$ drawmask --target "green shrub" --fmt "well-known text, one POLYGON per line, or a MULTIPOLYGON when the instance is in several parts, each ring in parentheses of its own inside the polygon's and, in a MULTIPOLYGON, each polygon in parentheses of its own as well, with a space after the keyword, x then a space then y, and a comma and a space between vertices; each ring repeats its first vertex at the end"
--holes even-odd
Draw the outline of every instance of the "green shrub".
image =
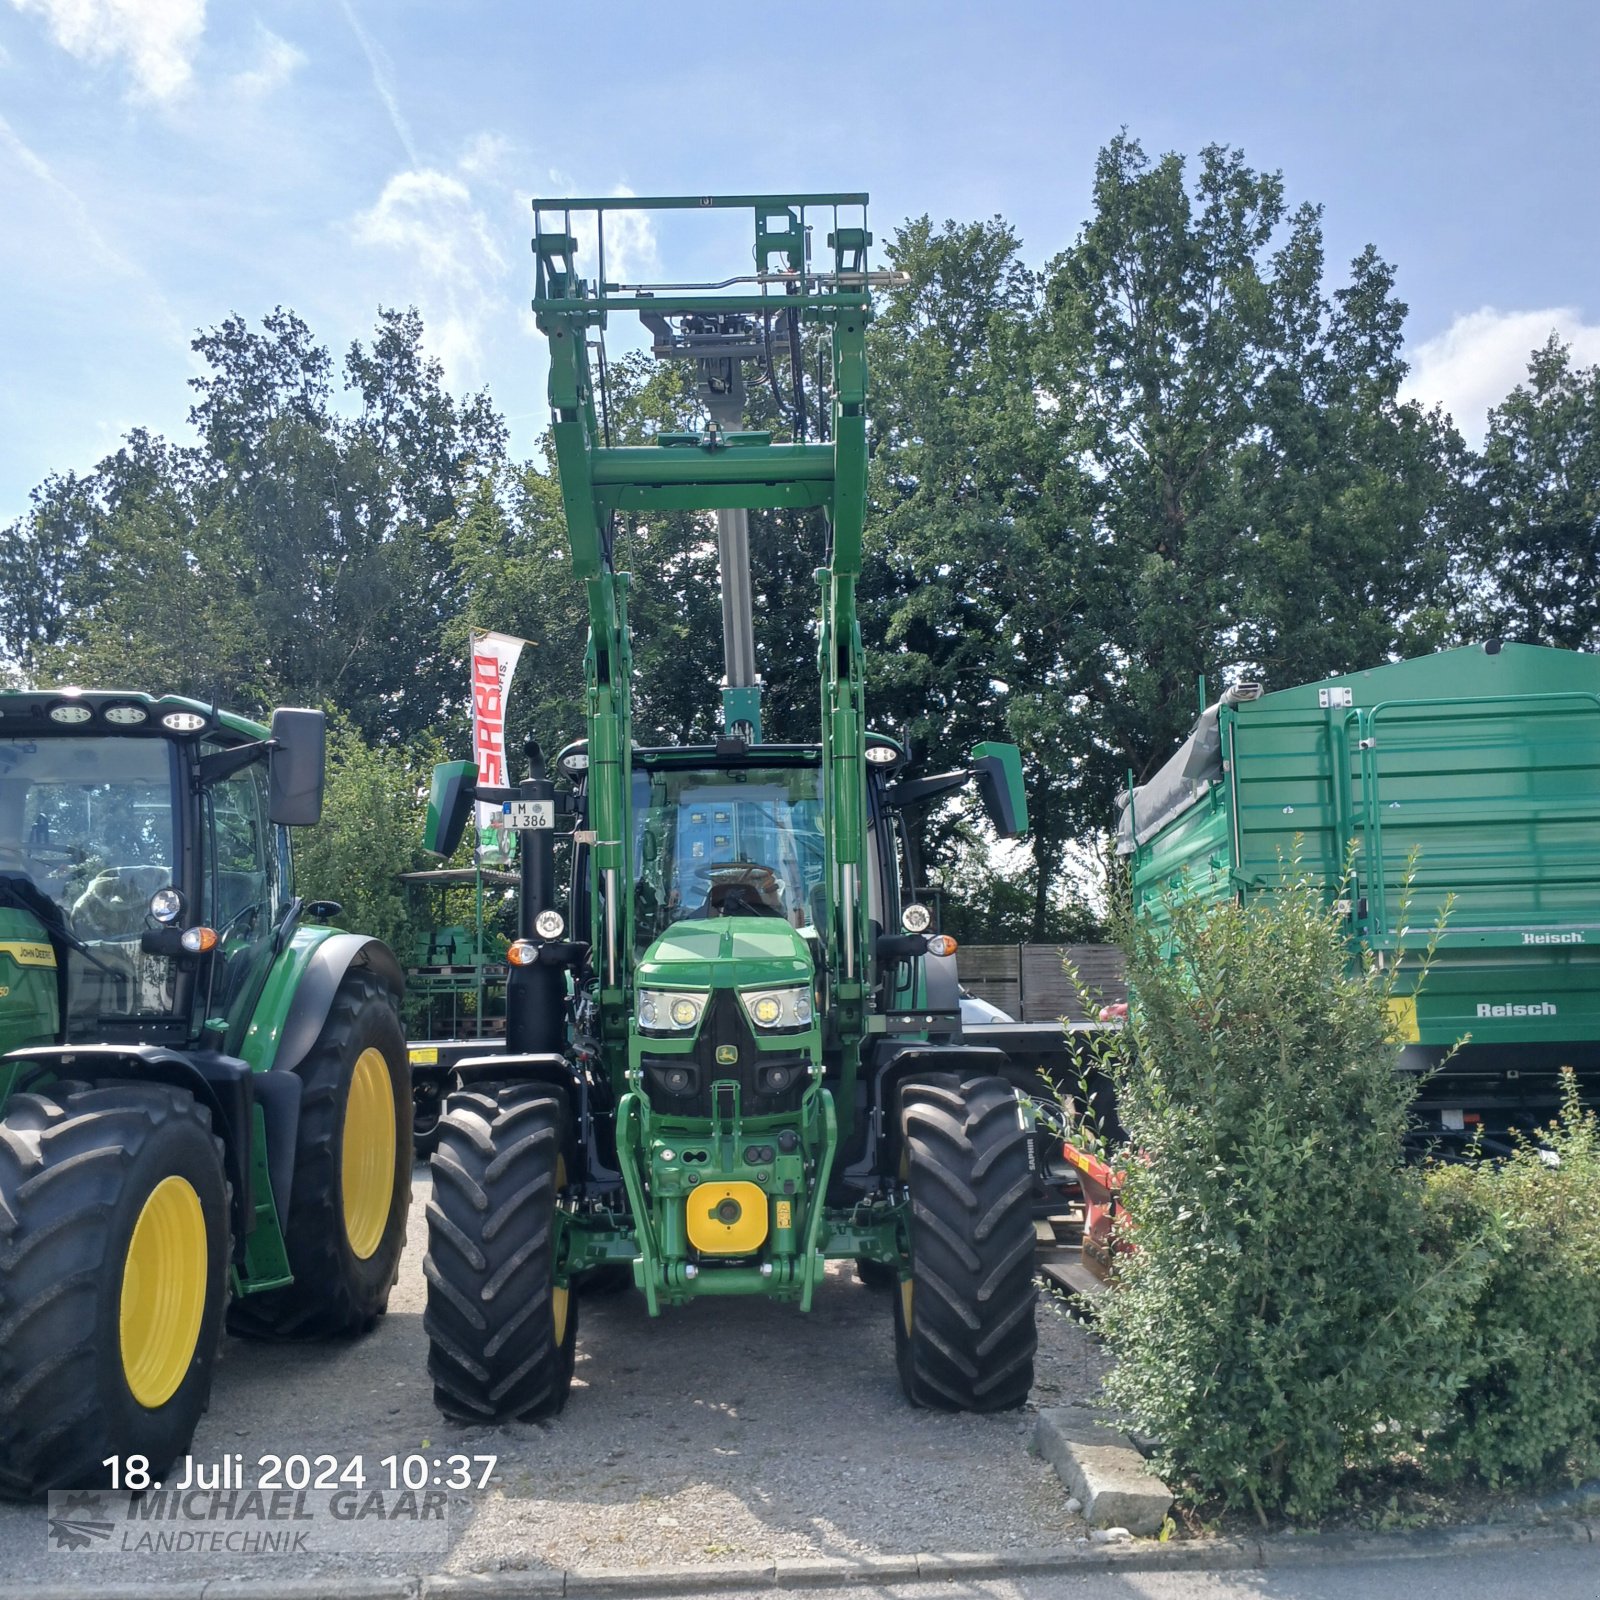
POLYGON ((1461 1347, 1463 1309, 1476 1284, 1470 1249, 1443 1262, 1428 1255, 1418 1226, 1424 1178, 1402 1162, 1402 1141, 1414 1088, 1395 1071, 1397 1053, 1386 1008, 1393 976, 1350 970, 1342 921, 1315 884, 1299 880, 1243 904, 1172 906, 1172 961, 1147 927, 1129 930, 1130 979, 1137 999, 1117 1083, 1119 1112, 1131 1145, 1124 1199, 1136 1242, 1102 1320, 1117 1363, 1106 1393, 1123 1420, 1160 1441, 1159 1468, 1199 1497, 1267 1513, 1314 1516, 1330 1507, 1342 1471, 1390 1459, 1398 1446, 1437 1426, 1456 1381, 1451 1358, 1461 1347))
POLYGON ((1438 1167, 1427 1174, 1428 1216, 1440 1253, 1475 1247, 1489 1263, 1479 1278, 1461 1360, 1463 1384, 1448 1422, 1429 1442, 1429 1464, 1444 1478, 1474 1475, 1493 1485, 1508 1481, 1528 1484, 1600 1471, 1600 1131, 1594 1112, 1581 1109, 1575 1080, 1567 1074, 1564 1111, 1536 1142, 1525 1141, 1510 1160, 1438 1167))

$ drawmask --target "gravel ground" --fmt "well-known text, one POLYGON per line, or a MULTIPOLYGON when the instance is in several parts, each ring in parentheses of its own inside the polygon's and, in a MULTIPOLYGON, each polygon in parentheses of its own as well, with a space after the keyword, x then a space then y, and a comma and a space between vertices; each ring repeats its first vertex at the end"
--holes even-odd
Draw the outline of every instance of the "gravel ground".
POLYGON ((59 1583, 216 1576, 233 1572, 308 1577, 325 1573, 635 1566, 769 1558, 998 1549, 1059 1544, 1084 1531, 1051 1469, 1026 1452, 1034 1405, 1091 1400, 1098 1388, 1104 1357, 1085 1330, 1041 1304, 1038 1382, 1028 1411, 984 1418, 913 1410, 898 1389, 888 1297, 862 1288, 847 1265, 836 1265, 810 1316, 761 1300, 704 1301, 649 1318, 634 1292, 584 1299, 574 1388, 562 1416, 551 1424, 466 1429, 446 1422, 432 1406, 422 1326, 425 1168, 417 1168, 409 1244, 388 1315, 373 1336, 355 1344, 288 1347, 226 1341, 210 1408, 192 1448, 202 1463, 239 1452, 249 1464, 266 1452, 365 1456, 371 1479, 382 1456, 406 1452, 496 1454, 499 1463, 489 1488, 451 1497, 449 1551, 429 1558, 47 1555, 45 1515, 40 1508, 0 1507, 0 1580, 43 1578, 59 1583))

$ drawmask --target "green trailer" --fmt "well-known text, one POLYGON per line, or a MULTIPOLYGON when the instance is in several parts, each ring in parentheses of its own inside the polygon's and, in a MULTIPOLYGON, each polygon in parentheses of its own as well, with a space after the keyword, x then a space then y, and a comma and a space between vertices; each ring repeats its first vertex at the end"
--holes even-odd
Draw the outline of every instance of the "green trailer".
POLYGON ((1574 1067, 1591 1102, 1600 1088, 1600 656, 1492 641, 1267 694, 1245 685, 1203 711, 1185 743, 1150 780, 1122 796, 1118 849, 1130 858, 1135 913, 1160 927, 1175 902, 1271 893, 1292 861, 1321 880, 1347 921, 1351 946, 1401 970, 1394 1007, 1404 1069, 1425 1075, 1418 1101, 1419 1137, 1452 1146, 1476 1134, 1498 1148, 1510 1129, 1542 1125, 1558 1104, 1559 1068, 1574 1067), (1431 970, 1420 982, 1422 956, 1447 900, 1450 907, 1431 970))

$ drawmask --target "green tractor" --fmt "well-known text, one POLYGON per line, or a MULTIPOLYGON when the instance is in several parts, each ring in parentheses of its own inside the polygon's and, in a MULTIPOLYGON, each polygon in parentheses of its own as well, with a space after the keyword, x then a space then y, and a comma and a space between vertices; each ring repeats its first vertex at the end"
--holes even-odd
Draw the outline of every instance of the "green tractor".
POLYGON ((558 753, 554 783, 534 748, 524 782, 489 788, 469 761, 435 769, 427 845, 451 853, 474 801, 500 804, 521 836, 520 937, 510 945, 506 1046, 453 1061, 432 1164, 426 1321, 436 1402, 447 1415, 472 1422, 546 1418, 562 1409, 572 1377, 580 1293, 590 1284, 629 1276, 651 1312, 711 1296, 762 1296, 809 1310, 833 1259, 889 1293, 899 1374, 913 1404, 984 1411, 1020 1406, 1031 1388, 1035 1342, 1033 1125, 1001 1051, 963 1041, 954 949, 922 884, 907 813, 975 781, 998 834, 1013 838, 1028 826, 1017 749, 981 743, 967 768, 912 778, 903 746, 867 728, 856 597, 866 500, 865 333, 871 310, 864 195, 536 201, 537 320, 550 341, 553 430, 574 564, 588 598, 586 736, 558 753), (689 748, 637 749, 631 735, 628 576, 612 565, 616 516, 703 509, 719 543, 727 672, 719 739, 689 748), (830 561, 820 571, 818 737, 802 744, 764 741, 753 635, 748 510, 820 508, 830 526, 830 561), (616 209, 754 213, 755 273, 719 284, 623 285, 605 281, 604 219, 616 209), (589 353, 614 311, 640 311, 660 357, 694 363, 709 426, 632 448, 606 442, 603 363, 589 353), (743 426, 746 372, 793 396, 793 441, 743 426), (831 342, 830 404, 808 404, 804 333, 814 328, 831 342), (599 282, 577 276, 572 213, 587 210, 599 249, 599 282), (571 883, 557 894, 553 842, 558 823, 571 829, 571 883), (811 268, 811 217, 829 222, 827 267, 811 268))
POLYGON ((382 942, 316 925, 340 908, 296 897, 288 829, 319 820, 326 736, 321 712, 281 708, 268 728, 183 698, 68 689, 0 692, 0 1339, 0 1492, 19 1497, 108 1483, 112 1457, 160 1479, 187 1449, 208 1398, 222 1328, 269 1339, 360 1335, 383 1313, 399 1265, 409 1202, 411 1098, 400 1012, 402 971, 382 942))

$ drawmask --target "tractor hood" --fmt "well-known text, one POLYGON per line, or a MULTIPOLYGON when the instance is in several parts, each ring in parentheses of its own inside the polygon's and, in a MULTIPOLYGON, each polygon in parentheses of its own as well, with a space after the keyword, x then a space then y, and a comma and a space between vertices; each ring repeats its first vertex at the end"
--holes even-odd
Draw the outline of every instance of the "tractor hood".
POLYGON ((669 926, 648 948, 637 969, 636 982, 640 988, 662 987, 704 989, 810 984, 814 964, 804 937, 785 921, 775 917, 734 915, 680 921, 669 926))

